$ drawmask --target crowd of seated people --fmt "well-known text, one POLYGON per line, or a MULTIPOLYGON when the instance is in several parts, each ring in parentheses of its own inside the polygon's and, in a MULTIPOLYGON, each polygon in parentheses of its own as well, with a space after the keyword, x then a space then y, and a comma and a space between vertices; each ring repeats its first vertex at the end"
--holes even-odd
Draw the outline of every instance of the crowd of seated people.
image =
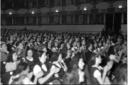
POLYGON ((86 84, 95 85, 102 85, 106 84, 110 85, 114 84, 123 85, 127 85, 127 37, 123 35, 118 35, 118 36, 99 33, 94 34, 84 33, 72 33, 66 32, 62 33, 52 32, 28 31, 30 30, 23 31, 4 29, 6 30, 1 30, 1 35, 0 40, 1 38, 0 46, 1 44, 0 51, 1 55, 0 58, 1 66, 0 73, 1 71, 0 83, 4 85, 5 84, 40 84, 38 85, 46 84, 50 85, 57 84, 71 84, 88 85, 86 84))

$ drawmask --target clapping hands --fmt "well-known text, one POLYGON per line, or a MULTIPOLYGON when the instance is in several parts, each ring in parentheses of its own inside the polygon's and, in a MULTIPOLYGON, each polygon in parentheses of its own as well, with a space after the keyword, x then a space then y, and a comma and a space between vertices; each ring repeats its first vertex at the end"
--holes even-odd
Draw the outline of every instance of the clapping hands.
POLYGON ((34 76, 37 78, 39 78, 45 74, 41 71, 39 72, 34 76))
POLYGON ((50 70, 50 73, 55 74, 53 73, 58 73, 60 70, 60 68, 59 68, 54 65, 53 65, 50 70))
POLYGON ((104 66, 104 71, 107 72, 112 68, 113 64, 113 62, 111 60, 110 63, 109 61, 105 67, 104 66))

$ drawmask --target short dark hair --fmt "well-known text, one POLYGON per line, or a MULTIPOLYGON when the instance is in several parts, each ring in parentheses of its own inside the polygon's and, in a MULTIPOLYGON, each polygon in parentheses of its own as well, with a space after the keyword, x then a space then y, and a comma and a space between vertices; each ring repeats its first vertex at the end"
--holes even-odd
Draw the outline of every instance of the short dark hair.
POLYGON ((108 51, 108 55, 109 57, 112 53, 114 55, 115 54, 114 50, 114 46, 111 46, 108 51))

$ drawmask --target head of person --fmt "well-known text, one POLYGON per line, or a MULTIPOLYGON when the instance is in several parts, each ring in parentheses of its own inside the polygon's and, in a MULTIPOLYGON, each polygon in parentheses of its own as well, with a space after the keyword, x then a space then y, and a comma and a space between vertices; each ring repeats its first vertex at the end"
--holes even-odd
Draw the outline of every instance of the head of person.
POLYGON ((124 65, 125 64, 127 63, 127 56, 122 56, 121 61, 124 65))
POLYGON ((24 46, 23 45, 20 41, 17 46, 18 49, 23 49, 24 46))
POLYGON ((47 50, 46 46, 43 46, 43 47, 42 51, 45 52, 47 52, 47 50))
POLYGON ((122 44, 124 39, 122 35, 119 35, 117 39, 117 42, 120 44, 122 44))
POLYGON ((57 52, 57 49, 53 46, 51 50, 53 51, 51 52, 57 52))
POLYGON ((2 43, 1 46, 1 47, 3 50, 7 50, 7 46, 6 43, 2 43))
POLYGON ((93 54, 92 55, 92 56, 89 62, 89 63, 91 66, 94 65, 99 65, 103 62, 102 61, 101 55, 93 54))
POLYGON ((39 61, 43 64, 46 62, 47 58, 47 56, 45 52, 43 54, 39 55, 39 61))
POLYGON ((85 65, 84 61, 82 57, 80 57, 78 61, 78 66, 80 70, 83 70, 85 65))
POLYGON ((32 57, 33 55, 33 50, 32 49, 28 49, 27 54, 28 57, 32 57))
POLYGON ((87 47, 87 49, 91 51, 93 48, 93 44, 90 42, 88 42, 87 47))

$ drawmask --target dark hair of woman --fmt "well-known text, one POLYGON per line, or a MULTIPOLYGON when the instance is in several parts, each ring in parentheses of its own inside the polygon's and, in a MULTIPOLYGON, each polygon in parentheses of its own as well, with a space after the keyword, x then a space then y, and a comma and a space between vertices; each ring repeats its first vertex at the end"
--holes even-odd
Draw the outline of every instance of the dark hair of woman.
POLYGON ((104 65, 105 67, 107 63, 110 59, 108 57, 101 55, 102 62, 101 62, 100 66, 104 67, 104 65))
POLYGON ((51 62, 57 61, 58 59, 59 54, 54 54, 56 55, 53 55, 50 59, 51 62))
POLYGON ((89 62, 90 67, 91 66, 95 64, 96 62, 96 58, 100 57, 99 56, 99 55, 93 53, 91 56, 91 58, 89 62))
POLYGON ((34 55, 34 50, 28 47, 26 50, 25 56, 27 56, 27 53, 30 49, 33 53, 34 55))
POLYGON ((108 51, 108 55, 109 57, 112 53, 114 55, 115 54, 114 47, 115 46, 111 46, 108 51))

